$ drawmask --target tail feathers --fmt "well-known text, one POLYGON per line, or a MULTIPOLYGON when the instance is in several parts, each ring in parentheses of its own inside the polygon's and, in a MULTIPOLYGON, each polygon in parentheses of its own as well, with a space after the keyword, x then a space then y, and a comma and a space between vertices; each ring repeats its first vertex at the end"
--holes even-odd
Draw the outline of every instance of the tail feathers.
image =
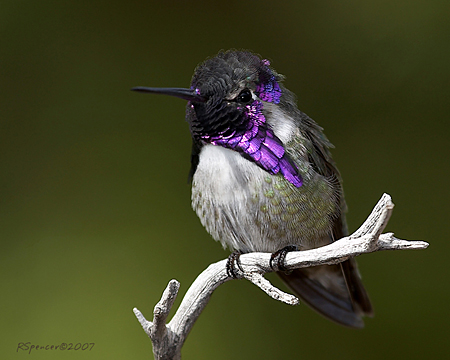
POLYGON ((373 308, 370 301, 369 297, 363 285, 358 269, 356 261, 353 258, 342 263, 341 264, 342 269, 348 290, 352 300, 353 304, 359 311, 362 315, 370 317, 374 316, 373 308))
POLYGON ((341 264, 335 265, 327 265, 295 270, 288 274, 280 272, 277 273, 288 286, 306 303, 321 314, 330 319, 338 323, 349 327, 358 328, 364 327, 362 316, 372 316, 373 312, 369 299, 360 279, 354 260, 349 260, 341 264))

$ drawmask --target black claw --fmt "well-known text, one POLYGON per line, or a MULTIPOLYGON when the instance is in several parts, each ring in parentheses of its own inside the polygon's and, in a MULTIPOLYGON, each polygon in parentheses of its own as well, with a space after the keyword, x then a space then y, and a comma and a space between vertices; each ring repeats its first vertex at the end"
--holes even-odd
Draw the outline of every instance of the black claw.
POLYGON ((232 252, 228 258, 227 261, 226 267, 227 275, 235 280, 238 276, 237 271, 237 267, 239 270, 243 272, 243 270, 240 265, 239 258, 242 253, 241 251, 237 250, 233 252, 232 252))
POLYGON ((289 270, 285 267, 285 260, 287 253, 288 253, 292 251, 298 251, 298 246, 294 245, 289 245, 273 253, 272 253, 270 261, 270 267, 275 271, 281 271, 285 272, 289 270))

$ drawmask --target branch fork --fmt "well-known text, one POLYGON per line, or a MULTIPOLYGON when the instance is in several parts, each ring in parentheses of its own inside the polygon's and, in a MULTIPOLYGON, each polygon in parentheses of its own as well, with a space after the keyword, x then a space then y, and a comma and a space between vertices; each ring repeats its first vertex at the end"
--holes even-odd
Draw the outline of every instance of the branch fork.
MULTIPOLYGON (((154 357, 158 360, 181 359, 181 349, 186 338, 200 314, 207 304, 214 290, 223 283, 233 279, 226 274, 226 259, 210 265, 199 275, 188 290, 173 318, 167 324, 166 321, 178 293, 180 284, 177 280, 171 280, 164 291, 161 299, 154 308, 153 322, 148 321, 137 308, 132 309, 138 320, 146 333, 152 341, 154 357)), ((351 235, 338 240, 329 245, 310 250, 289 252, 286 256, 284 267, 289 270, 326 264, 332 265, 362 254, 385 250, 426 249, 429 244, 423 241, 409 241, 396 238, 393 233, 382 234, 395 207, 389 194, 384 194, 378 202, 365 222, 351 235)), ((271 253, 249 253, 240 255, 239 265, 236 269, 237 278, 246 278, 274 299, 292 305, 296 305, 300 302, 297 297, 282 291, 271 284, 263 275, 274 270, 270 267, 271 253)))

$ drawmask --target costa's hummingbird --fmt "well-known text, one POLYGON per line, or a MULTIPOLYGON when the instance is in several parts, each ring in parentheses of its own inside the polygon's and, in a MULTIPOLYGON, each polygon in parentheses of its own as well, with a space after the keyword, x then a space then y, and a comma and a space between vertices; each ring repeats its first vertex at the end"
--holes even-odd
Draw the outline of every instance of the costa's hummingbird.
MULTIPOLYGON (((345 215, 346 207, 339 173, 329 151, 331 144, 315 122, 297 108, 295 95, 282 85, 283 77, 270 66, 270 62, 250 52, 229 50, 208 59, 196 68, 190 88, 157 88, 137 87, 132 90, 151 93, 171 95, 187 100, 186 119, 189 124, 193 142, 191 159, 192 205, 205 229, 225 247, 242 252, 275 252, 293 245, 300 250, 321 247, 347 235, 345 215)), ((351 259, 336 265, 326 265, 295 270, 290 273, 276 272, 301 299, 327 318, 350 327, 363 327, 362 315, 372 316, 372 306, 361 281, 355 260, 351 259)))

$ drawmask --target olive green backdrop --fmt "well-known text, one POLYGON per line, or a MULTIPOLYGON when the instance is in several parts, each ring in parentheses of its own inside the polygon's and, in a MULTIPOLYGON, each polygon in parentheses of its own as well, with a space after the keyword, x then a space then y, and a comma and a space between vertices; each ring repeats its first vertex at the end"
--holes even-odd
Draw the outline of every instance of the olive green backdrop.
POLYGON ((209 237, 190 208, 190 188, 187 182, 191 138, 185 121, 183 100, 134 93, 128 90, 137 85, 187 87, 196 64, 226 48, 247 48, 269 58, 276 69, 287 76, 286 86, 298 95, 299 107, 321 124, 336 147, 333 153, 342 173, 349 209, 349 229, 356 230, 385 191, 392 195, 396 208, 387 229, 401 238, 428 240, 429 250, 375 253, 359 257, 359 264, 377 315, 360 331, 343 328, 322 318, 304 305, 290 307, 272 300, 247 281, 233 281, 219 287, 182 348, 184 359, 412 359, 435 358, 448 349, 450 291, 448 265, 449 163, 450 8, 447 1, 430 0, 386 1, 94 1, 1 1, 0 5, 0 357, 7 359, 151 359, 151 344, 131 311, 136 305, 150 320, 153 308, 170 278, 181 281, 181 296, 205 266, 229 255, 209 237), (19 342, 44 345, 96 343, 91 350, 16 351, 19 342))

